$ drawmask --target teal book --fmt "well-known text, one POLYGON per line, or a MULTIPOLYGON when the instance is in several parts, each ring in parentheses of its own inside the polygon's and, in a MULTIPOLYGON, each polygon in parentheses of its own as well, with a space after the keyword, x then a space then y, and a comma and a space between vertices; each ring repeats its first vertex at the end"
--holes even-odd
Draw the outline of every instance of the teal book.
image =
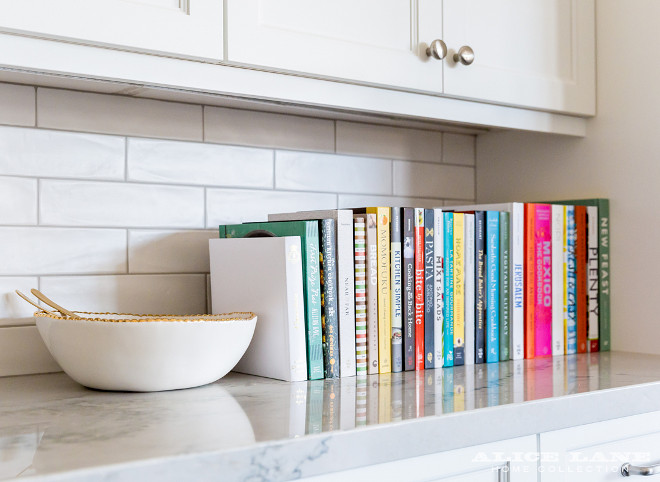
POLYGON ((308 375, 309 380, 324 379, 321 313, 320 259, 319 252, 320 241, 318 221, 288 221, 282 222, 249 223, 233 225, 219 225, 219 238, 235 238, 265 236, 300 236, 302 249, 303 279, 303 289, 305 300, 305 323, 307 335, 307 353, 308 375))
POLYGON ((503 211, 499 213, 500 215, 500 318, 499 331, 500 353, 500 361, 508 361, 510 357, 510 329, 511 317, 510 294, 510 261, 511 257, 510 250, 510 213, 503 211))
POLYGON ((487 274, 486 281, 486 363, 499 362, 499 323, 500 281, 499 277, 500 253, 500 239, 499 212, 495 211, 486 211, 486 236, 487 240, 486 257, 486 270, 487 274))

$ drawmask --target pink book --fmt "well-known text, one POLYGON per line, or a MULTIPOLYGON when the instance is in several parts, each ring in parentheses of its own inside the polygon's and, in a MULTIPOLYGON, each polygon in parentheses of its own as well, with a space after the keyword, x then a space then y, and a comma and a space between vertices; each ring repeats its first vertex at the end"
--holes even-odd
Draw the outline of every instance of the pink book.
POLYGON ((535 229, 535 324, 535 357, 552 356, 552 243, 551 220, 551 206, 544 204, 536 204, 535 229))

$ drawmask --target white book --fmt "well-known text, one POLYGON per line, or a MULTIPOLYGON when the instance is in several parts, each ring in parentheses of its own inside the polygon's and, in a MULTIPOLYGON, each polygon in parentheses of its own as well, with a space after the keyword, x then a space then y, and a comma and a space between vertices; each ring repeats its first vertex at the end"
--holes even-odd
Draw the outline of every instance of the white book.
POLYGON ((563 264, 564 248, 565 210, 565 206, 561 205, 552 205, 551 224, 551 238, 552 248, 551 247, 552 286, 552 355, 557 356, 564 355, 564 274, 563 264))
POLYGON ((353 377, 347 377, 340 379, 340 391, 339 395, 340 413, 340 426, 341 430, 348 430, 356 427, 356 382, 357 378, 353 377))
POLYGON ((306 343, 301 244, 299 235, 282 237, 215 239, 209 239, 212 313, 243 312, 249 311, 257 314, 258 318, 253 338, 246 352, 233 371, 288 381, 307 381, 306 343))
POLYGON ((465 318, 464 322, 465 334, 465 365, 473 365, 475 361, 475 255, 475 218, 474 214, 464 214, 464 272, 465 276, 464 293, 465 300, 464 305, 465 318))
POLYGON ((268 214, 268 221, 309 220, 331 218, 336 220, 336 254, 339 324, 340 376, 356 376, 355 317, 355 300, 354 271, 353 212, 349 209, 304 211, 289 213, 268 214))
POLYGON ((444 207, 445 210, 460 211, 486 210, 497 211, 506 211, 510 213, 510 220, 511 230, 510 237, 511 267, 510 271, 511 315, 510 344, 511 348, 510 357, 515 360, 524 359, 524 305, 523 301, 524 291, 524 203, 513 202, 509 203, 486 204, 444 207))
POLYGON ((289 438, 297 438, 305 435, 306 419, 307 393, 307 382, 303 381, 291 382, 290 387, 289 418, 289 438))
POLYGON ((434 212, 434 302, 435 309, 434 314, 434 350, 435 368, 443 367, 444 363, 444 330, 443 326, 444 322, 444 217, 441 209, 435 207, 434 212))
POLYGON ((587 346, 589 351, 592 351, 598 343, 599 339, 599 260, 598 217, 598 208, 595 206, 587 206, 588 241, 587 258, 587 282, 588 304, 588 342, 587 346))

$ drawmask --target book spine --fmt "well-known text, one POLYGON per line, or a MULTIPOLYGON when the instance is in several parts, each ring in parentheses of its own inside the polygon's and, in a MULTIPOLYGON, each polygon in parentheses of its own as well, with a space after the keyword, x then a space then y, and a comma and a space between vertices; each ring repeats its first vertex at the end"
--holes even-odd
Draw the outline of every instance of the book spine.
POLYGON ((499 270, 499 266, 500 262, 499 257, 499 212, 495 211, 486 211, 486 234, 487 240, 486 263, 487 267, 486 290, 487 295, 486 338, 486 360, 488 363, 499 362, 499 293, 500 289, 499 270))
POLYGON ((394 206, 391 210, 391 218, 390 222, 391 234, 390 244, 391 248, 391 259, 390 263, 391 273, 391 341, 392 363, 392 372, 399 372, 403 371, 402 316, 403 310, 402 259, 401 208, 394 206))
POLYGON ((367 387, 368 381, 367 377, 362 376, 358 376, 356 380, 356 404, 355 415, 356 427, 362 427, 367 425, 367 387))
POLYGON ((323 429, 323 409, 324 387, 324 383, 321 379, 314 381, 309 381, 307 388, 307 419, 305 432, 308 434, 322 433, 323 429))
POLYGON ((379 364, 378 355, 378 274, 377 231, 377 218, 375 213, 367 213, 366 218, 366 243, 367 261, 366 265, 367 287, 367 342, 368 374, 374 374, 378 373, 379 364))
POLYGON ((378 381, 378 422, 379 424, 391 422, 392 408, 391 379, 391 374, 389 373, 379 374, 378 381))
POLYGON ((525 341, 524 358, 534 358, 535 352, 534 330, 535 326, 535 312, 534 308, 535 290, 535 236, 534 232, 535 228, 535 205, 531 203, 526 203, 524 209, 524 213, 525 220, 524 231, 525 235, 524 244, 525 257, 524 262, 524 298, 525 326, 524 343, 525 341))
POLYGON ((576 288, 576 269, 575 246, 576 239, 575 210, 575 206, 566 206, 567 251, 566 256, 567 271, 566 275, 567 291, 567 322, 565 328, 565 332, 566 354, 573 354, 577 353, 577 329, 576 306, 576 299, 577 295, 576 288))
POLYGON ((404 295, 403 312, 404 334, 404 367, 406 371, 415 370, 415 261, 414 238, 414 208, 404 208, 403 213, 403 289, 404 295))
POLYGON ((414 218, 415 220, 415 320, 415 370, 424 370, 424 368, 424 282, 424 209, 419 208, 415 208, 414 218))
POLYGON ((524 207, 522 203, 512 203, 511 216, 511 222, 512 226, 511 235, 511 257, 512 261, 511 286, 511 343, 510 350, 512 359, 517 360, 524 358, 524 327, 525 323, 524 316, 524 207))
POLYGON ((595 206, 587 206, 587 281, 588 303, 588 327, 587 331, 588 343, 588 352, 599 352, 599 286, 598 265, 599 261, 598 250, 598 208, 595 206))
POLYGON ((367 318, 366 265, 366 217, 356 215, 354 222, 354 243, 355 301, 356 363, 356 375, 363 376, 367 374, 367 318))
POLYGON ((454 267, 453 271, 454 287, 454 306, 453 310, 454 314, 454 365, 465 365, 465 349, 464 345, 465 329, 465 324, 464 282, 465 278, 464 269, 464 213, 454 213, 454 235, 453 239, 454 247, 454 267))
POLYGON ((510 321, 511 317, 510 294, 510 263, 511 259, 510 248, 510 212, 500 212, 500 314, 499 338, 500 346, 500 361, 507 361, 510 357, 510 321))
POLYGON ((480 364, 485 362, 485 334, 486 312, 486 219, 484 211, 475 211, 475 276, 476 280, 475 307, 475 363, 480 364))
POLYGON ((378 347, 379 373, 391 373, 391 321, 390 317, 391 307, 390 278, 390 208, 376 207, 377 219, 378 268, 378 347))
POLYGON ((309 380, 323 379, 324 375, 322 340, 320 272, 319 259, 319 234, 317 222, 306 222, 306 235, 303 258, 303 266, 306 272, 306 281, 307 291, 305 298, 306 316, 309 320, 308 331, 308 351, 307 355, 308 375, 309 380))
POLYGON ((575 221, 577 234, 575 251, 576 257, 576 296, 577 326, 577 353, 587 353, 587 279, 586 275, 587 261, 587 239, 586 210, 586 206, 575 206, 575 221))
POLYGON ((565 207, 561 205, 552 205, 552 219, 551 223, 552 235, 552 342, 552 356, 564 355, 564 260, 563 262, 565 246, 564 244, 565 222, 565 207))
POLYGON ((454 262, 453 258, 454 252, 454 246, 453 242, 454 232, 454 213, 443 213, 444 219, 444 259, 445 267, 444 300, 444 318, 443 333, 444 346, 443 350, 444 360, 444 366, 449 367, 453 366, 454 360, 454 328, 453 324, 454 304, 454 274, 453 276, 454 262))
POLYGON ((353 214, 351 210, 337 210, 335 240, 337 272, 337 297, 338 307, 340 376, 352 376, 356 375, 355 318, 355 309, 354 260, 353 255, 354 251, 353 232, 353 214))
POLYGON ((322 326, 324 357, 324 378, 336 378, 340 377, 339 360, 339 331, 337 307, 337 281, 335 239, 335 219, 325 219, 320 222, 321 226, 321 246, 322 274, 321 278, 322 284, 322 326))
POLYGON ((598 213, 599 223, 598 227, 599 251, 599 346, 601 351, 610 351, 610 252, 609 233, 610 227, 609 200, 601 198, 598 202, 598 213))
POLYGON ((475 363, 475 232, 474 228, 475 224, 475 214, 465 214, 464 218, 465 262, 464 261, 465 282, 465 365, 471 365, 475 363))
POLYGON ((434 253, 434 304, 435 308, 434 317, 434 344, 435 352, 434 359, 436 368, 441 368, 444 364, 444 357, 443 353, 444 347, 444 330, 443 326, 444 316, 444 215, 441 209, 436 208, 434 211, 434 245, 433 249, 434 253))
POLYGON ((434 209, 425 209, 424 212, 424 255, 424 291, 425 295, 424 300, 424 348, 425 354, 424 369, 434 369, 436 365, 434 356, 435 352, 434 341, 435 316, 434 312, 435 308, 434 269, 434 209))
POLYGON ((534 326, 535 332, 535 357, 551 356, 552 352, 552 243, 551 220, 551 205, 537 204, 535 222, 535 279, 535 322, 534 326))
MULTIPOLYGON (((286 289, 288 300, 287 304, 289 325, 289 359, 287 364, 289 368, 289 381, 303 381, 308 379, 310 374, 308 365, 309 355, 307 326, 299 321, 305 320, 304 279, 302 275, 302 251, 300 237, 285 237, 286 289), (301 331, 305 331, 304 335, 301 331)), ((321 355, 322 350, 318 350, 321 355)))
POLYGON ((339 405, 340 399, 340 385, 339 387, 340 380, 328 380, 324 385, 324 390, 322 416, 322 431, 324 432, 336 430, 339 430, 340 426, 340 409, 339 405))

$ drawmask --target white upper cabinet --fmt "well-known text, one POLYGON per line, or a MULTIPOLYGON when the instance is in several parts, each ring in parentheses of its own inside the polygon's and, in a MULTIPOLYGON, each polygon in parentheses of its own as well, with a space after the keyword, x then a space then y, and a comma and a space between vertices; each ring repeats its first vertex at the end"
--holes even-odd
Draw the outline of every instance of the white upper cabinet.
POLYGON ((444 93, 453 96, 486 100, 498 103, 576 114, 595 115, 595 55, 594 4, 592 0, 444 0, 444 37, 450 52, 445 62, 444 93), (457 64, 452 56, 462 46, 468 46, 474 51, 474 62, 470 65, 457 64))
POLYGON ((420 91, 442 92, 442 61, 427 57, 426 49, 433 39, 442 39, 442 2, 435 0, 339 0, 315 2, 304 0, 227 0, 227 61, 234 63, 261 66, 272 70, 304 73, 319 77, 332 78, 420 91))
POLYGON ((223 6, 220 0, 0 0, 0 31, 42 38, 51 38, 79 43, 124 48, 129 50, 144 51, 174 56, 221 60, 223 52, 223 6))
POLYGON ((302 0, 227 0, 227 62, 245 64, 282 72, 296 72, 308 76, 331 78, 357 83, 379 84, 398 89, 419 91, 498 104, 579 115, 595 115, 595 61, 594 0, 375 0, 310 2, 302 0), (443 61, 429 58, 425 50, 434 39, 443 40, 449 52, 443 61), (462 46, 470 47, 474 53, 474 62, 465 66, 453 58, 462 46))

